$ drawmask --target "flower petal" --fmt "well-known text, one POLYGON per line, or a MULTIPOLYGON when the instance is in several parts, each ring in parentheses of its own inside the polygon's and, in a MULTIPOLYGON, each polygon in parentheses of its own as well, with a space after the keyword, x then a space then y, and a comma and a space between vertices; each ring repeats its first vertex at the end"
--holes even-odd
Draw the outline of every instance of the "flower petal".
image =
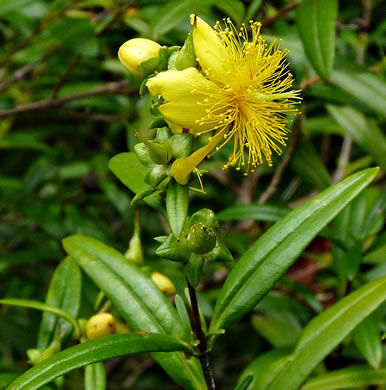
MULTIPOLYGON (((161 95, 168 103, 161 105, 160 110, 166 120, 175 124, 181 127, 190 129, 195 134, 214 128, 217 124, 216 122, 200 122, 201 119, 207 116, 207 109, 216 105, 221 95, 221 91, 214 83, 207 79, 195 68, 188 68, 181 71, 171 70, 165 71, 150 79, 147 83, 148 88, 152 95, 161 95)), ((225 111, 224 107, 216 111, 216 113, 221 113, 225 111)))
POLYGON ((209 25, 196 15, 191 15, 191 23, 193 26, 193 43, 197 59, 206 76, 214 82, 222 84, 224 79, 224 75, 227 71, 225 64, 226 61, 231 61, 231 59, 228 52, 217 34, 209 25))
POLYGON ((216 147, 223 138, 223 133, 219 132, 213 137, 209 143, 199 149, 190 156, 186 158, 177 159, 172 165, 171 169, 171 173, 175 179, 178 183, 184 185, 188 183, 189 177, 191 173, 205 158, 209 154, 212 149, 216 147))

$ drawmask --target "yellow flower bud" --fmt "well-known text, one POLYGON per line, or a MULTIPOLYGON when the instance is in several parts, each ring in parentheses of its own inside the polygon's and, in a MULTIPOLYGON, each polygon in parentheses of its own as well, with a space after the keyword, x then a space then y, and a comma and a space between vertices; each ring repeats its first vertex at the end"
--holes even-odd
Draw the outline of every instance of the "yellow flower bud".
POLYGON ((152 272, 151 277, 153 281, 159 288, 162 292, 168 296, 174 295, 176 293, 176 289, 173 283, 168 277, 161 273, 157 272, 152 272))
POLYGON ((140 77, 139 68, 140 63, 152 57, 158 57, 159 51, 161 47, 159 44, 151 40, 142 38, 134 38, 136 39, 131 39, 124 43, 120 48, 118 52, 118 56, 120 61, 127 70, 135 76, 140 77))
POLYGON ((114 334, 116 329, 115 330, 116 321, 112 315, 108 313, 101 313, 93 316, 88 320, 86 328, 87 339, 92 340, 106 336, 114 334))

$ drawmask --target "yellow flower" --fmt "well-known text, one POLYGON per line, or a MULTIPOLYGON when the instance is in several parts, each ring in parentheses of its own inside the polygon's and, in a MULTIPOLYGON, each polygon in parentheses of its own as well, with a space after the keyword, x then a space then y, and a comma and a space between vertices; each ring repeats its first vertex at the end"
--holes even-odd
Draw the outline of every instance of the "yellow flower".
POLYGON ((192 67, 181 71, 170 70, 162 72, 146 83, 152 95, 161 95, 167 102, 160 106, 161 113, 170 124, 188 129, 197 136, 215 130, 207 145, 200 149, 188 158, 176 160, 172 167, 172 173, 178 182, 186 184, 190 173, 213 149, 218 150, 232 139, 234 148, 225 167, 237 165, 236 170, 243 168, 247 174, 265 161, 272 166, 272 149, 280 154, 281 150, 278 144, 285 145, 288 120, 285 115, 297 115, 296 106, 300 91, 288 91, 294 82, 286 61, 287 49, 280 50, 280 44, 273 42, 268 46, 260 35, 261 23, 250 21, 250 34, 244 24, 238 32, 229 18, 224 21, 224 29, 218 21, 213 29, 196 15, 191 15, 194 50, 202 72, 192 67))
POLYGON ((138 77, 142 77, 141 76, 138 69, 139 64, 144 61, 152 57, 158 57, 159 51, 161 47, 159 44, 151 40, 142 38, 135 38, 127 41, 121 46, 118 52, 118 56, 120 61, 129 72, 138 77))

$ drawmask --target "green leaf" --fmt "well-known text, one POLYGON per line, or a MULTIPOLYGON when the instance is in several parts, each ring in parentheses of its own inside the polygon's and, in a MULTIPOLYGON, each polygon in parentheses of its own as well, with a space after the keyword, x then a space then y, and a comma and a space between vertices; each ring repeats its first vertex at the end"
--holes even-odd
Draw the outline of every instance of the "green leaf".
MULTIPOLYGON (((76 319, 80 307, 81 293, 81 287, 82 277, 81 272, 77 263, 69 257, 65 258, 56 269, 52 277, 45 303, 62 309, 76 319)), ((47 348, 59 330, 61 339, 63 339, 70 331, 67 324, 63 320, 59 320, 57 316, 48 312, 44 312, 39 332, 37 348, 42 349, 47 348)))
POLYGON ((106 371, 103 362, 99 362, 85 366, 84 386, 84 390, 106 390, 106 371))
POLYGON ((382 368, 378 370, 375 370, 366 366, 356 366, 330 372, 314 378, 306 383, 300 390, 329 390, 348 389, 361 387, 363 386, 378 385, 386 384, 386 368, 382 368))
POLYGON ((248 390, 263 390, 258 384, 258 380, 267 370, 271 364, 287 355, 291 351, 287 348, 281 348, 279 349, 274 349, 268 352, 262 354, 251 362, 243 371, 239 379, 240 384, 246 378, 251 375, 253 376, 253 380, 248 390))
MULTIPOLYGON (((128 187, 131 191, 137 194, 144 190, 149 185, 145 183, 145 178, 148 170, 138 159, 134 152, 127 153, 122 153, 115 156, 109 161, 109 167, 122 183, 128 187)), ((150 206, 165 214, 165 212, 157 199, 152 195, 145 198, 145 202, 150 206)))
POLYGON ((382 343, 380 333, 380 325, 378 320, 376 316, 373 314, 363 320, 355 329, 352 334, 354 342, 359 350, 366 359, 369 364, 375 369, 378 369, 382 361, 383 354, 382 343))
POLYGON ((68 321, 73 327, 76 333, 75 338, 79 340, 81 333, 79 326, 77 322, 70 314, 63 310, 54 306, 52 306, 36 301, 31 300, 15 299, 1 299, 0 304, 2 304, 22 307, 35 309, 50 313, 51 313, 68 321))
POLYGON ((372 111, 377 113, 384 118, 386 118, 386 111, 384 108, 384 104, 386 97, 386 86, 384 80, 378 76, 371 74, 365 69, 350 69, 348 66, 341 69, 332 71, 331 80, 333 84, 349 94, 368 107, 372 111))
POLYGON ((59 40, 80 56, 94 57, 97 55, 99 47, 95 32, 90 20, 84 19, 62 18, 48 26, 47 30, 45 32, 48 36, 55 40, 59 40))
POLYGON ((166 208, 167 212, 168 220, 171 230, 178 239, 181 233, 187 216, 189 199, 189 194, 188 186, 179 184, 172 180, 168 186, 166 198, 166 208))
POLYGON ((270 384, 267 390, 297 390, 315 367, 348 335, 359 323, 376 309, 381 304, 386 300, 386 277, 384 277, 369 283, 347 296, 331 307, 313 319, 304 330, 302 335, 293 353, 290 355, 289 360, 282 370, 270 384))
POLYGON ((318 0, 303 0, 296 10, 296 19, 297 25, 304 47, 306 54, 316 72, 322 77, 328 80, 330 78, 334 60, 335 47, 336 24, 338 8, 338 0, 325 0, 322 2, 318 0))
POLYGON ((269 291, 285 272, 296 260, 302 251, 317 234, 354 198, 375 178, 379 170, 378 168, 371 168, 355 174, 322 192, 319 196, 294 210, 268 230, 242 257, 230 273, 218 297, 209 331, 213 332, 218 329, 225 328, 236 322, 256 306, 261 298, 269 291))
POLYGON ((128 334, 108 336, 72 347, 54 355, 28 370, 8 386, 6 390, 35 390, 47 383, 60 376, 75 369, 106 360, 122 356, 155 351, 163 352, 180 351, 191 351, 191 347, 184 342, 176 338, 170 336, 153 334, 146 334, 142 335, 133 333, 128 334))
POLYGON ((324 164, 319 156, 312 143, 308 142, 303 142, 297 149, 292 159, 291 164, 293 170, 303 179, 310 184, 313 188, 324 189, 328 187, 331 183, 330 176, 324 164))
POLYGON ((374 123, 367 120, 365 116, 359 111, 349 106, 340 107, 332 105, 327 105, 327 110, 340 126, 342 126, 346 131, 354 140, 357 144, 370 154, 379 165, 384 169, 386 169, 386 140, 384 136, 374 123))
POLYGON ((244 204, 242 205, 235 205, 221 211, 217 214, 217 218, 221 221, 240 220, 255 220, 269 222, 275 222, 279 220, 286 215, 287 215, 290 210, 288 207, 280 205, 270 204, 244 204))
MULTIPOLYGON (((89 237, 74 235, 63 240, 63 245, 65 249, 79 264, 88 275, 92 279, 111 301, 133 330, 164 334, 172 334, 176 337, 190 339, 176 311, 167 298, 146 274, 135 265, 127 260, 122 254, 98 241, 89 237)), ((205 387, 203 375, 198 360, 194 358, 188 359, 180 353, 172 354, 153 354, 154 357, 174 380, 188 389, 197 390, 205 387)))

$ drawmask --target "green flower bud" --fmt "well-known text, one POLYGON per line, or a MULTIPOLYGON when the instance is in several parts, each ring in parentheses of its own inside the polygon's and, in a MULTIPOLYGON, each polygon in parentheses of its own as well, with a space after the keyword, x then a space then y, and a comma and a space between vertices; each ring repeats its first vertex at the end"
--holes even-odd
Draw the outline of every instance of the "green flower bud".
POLYGON ((165 295, 170 296, 174 295, 176 293, 176 289, 173 283, 168 277, 163 274, 159 272, 154 272, 151 274, 151 278, 153 281, 158 287, 165 295))
POLYGON ((168 175, 168 167, 165 165, 155 165, 154 167, 150 169, 145 178, 145 182, 147 183, 153 187, 157 187, 168 175))
POLYGON ((176 134, 171 137, 170 141, 170 145, 172 150, 173 156, 176 159, 189 157, 192 154, 193 150, 194 135, 192 134, 176 134))
POLYGON ((140 162, 145 166, 149 168, 151 168, 155 166, 155 164, 151 158, 150 155, 148 147, 143 143, 139 143, 134 146, 134 151, 136 154, 140 162))
POLYGON ((162 142, 155 140, 150 141, 145 138, 137 132, 136 135, 147 147, 149 150, 149 155, 153 162, 157 164, 166 164, 171 160, 172 156, 172 150, 167 142, 162 142))
POLYGON ((217 235, 217 229, 212 227, 207 226, 202 223, 198 223, 191 226, 190 231, 188 234, 186 239, 188 248, 193 252, 199 254, 205 254, 211 251, 215 248, 217 235))
POLYGON ((209 227, 214 227, 218 229, 219 225, 217 218, 215 214, 212 210, 204 208, 193 214, 190 219, 190 223, 193 225, 194 224, 201 223, 206 226, 209 227))
POLYGON ((87 323, 86 332, 88 340, 92 340, 106 336, 111 335, 115 333, 115 319, 111 314, 107 313, 101 313, 95 315, 91 317, 87 323))
POLYGON ((125 257, 132 262, 138 265, 142 265, 143 263, 143 252, 141 242, 139 235, 134 233, 131 239, 130 238, 129 246, 128 250, 125 253, 125 257))
POLYGON ((182 48, 179 52, 176 58, 175 63, 176 70, 183 70, 190 67, 196 67, 197 64, 195 51, 194 50, 193 39, 193 35, 194 34, 190 33, 185 41, 185 42, 182 48))
POLYGON ((56 337, 46 349, 42 351, 38 349, 31 349, 27 350, 27 355, 29 359, 29 362, 33 365, 35 365, 43 361, 52 356, 61 350, 61 344, 59 340, 56 337))
MULTIPOLYGON (((129 72, 138 77, 141 77, 139 66, 142 62, 159 56, 159 52, 161 47, 158 43, 147 39, 141 38, 134 38, 136 39, 131 39, 124 43, 119 49, 118 54, 119 59, 122 64, 129 72)), ((147 69, 150 64, 146 65, 147 69)), ((157 58, 157 67, 158 65, 158 58, 157 58)))

